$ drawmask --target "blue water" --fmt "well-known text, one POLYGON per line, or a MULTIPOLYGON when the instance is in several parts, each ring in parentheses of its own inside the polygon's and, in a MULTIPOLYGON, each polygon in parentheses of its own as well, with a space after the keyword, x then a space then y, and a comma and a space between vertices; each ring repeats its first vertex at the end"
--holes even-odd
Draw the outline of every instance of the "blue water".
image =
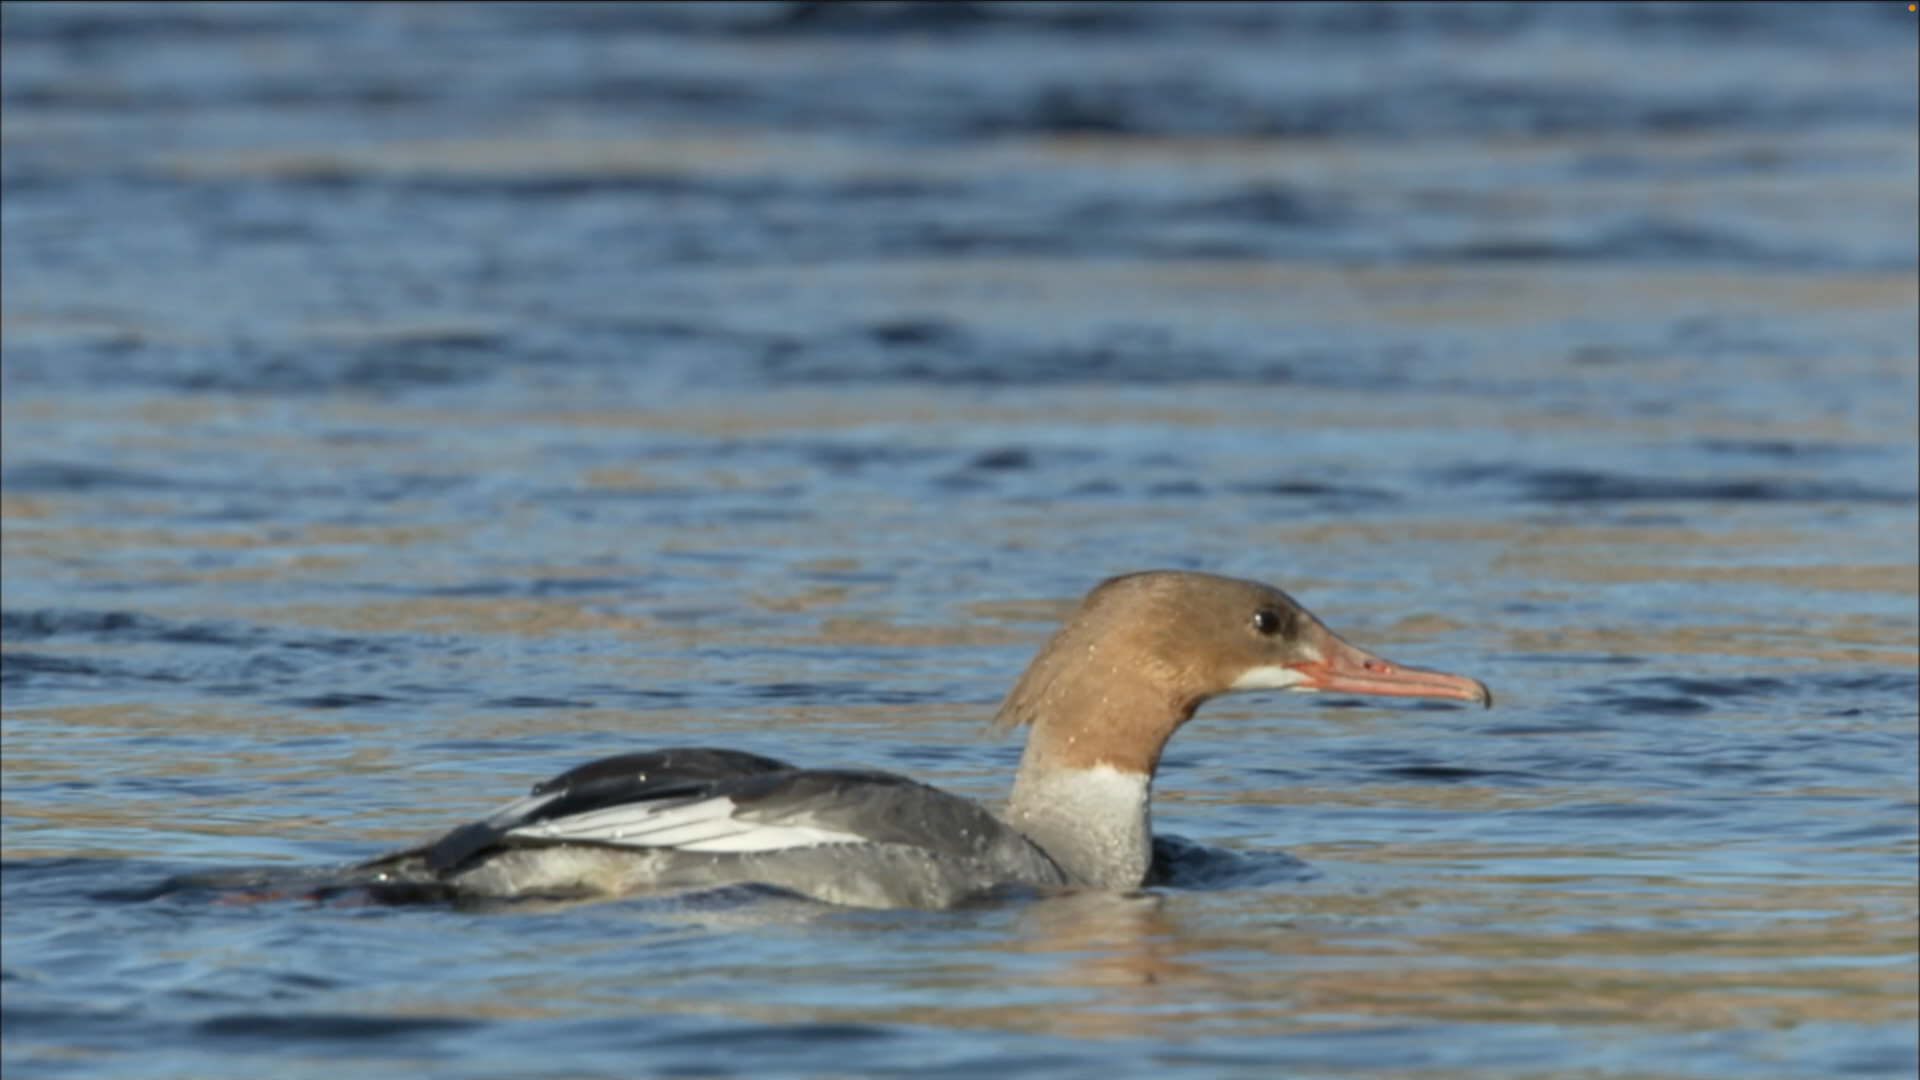
POLYGON ((1920 136, 1915 19, 1900 5, 25 5, 0 7, 0 494, 4 756, 0 1065, 9 1077, 590 1076, 1909 1077, 1918 1066, 1920 770, 1920 136), (433 835, 591 757, 654 746, 727 745, 810 764, 895 769, 986 800, 1002 796, 1020 747, 981 730, 1023 663, 1075 598, 1106 575, 1164 565, 1271 580, 1363 647, 1487 681, 1496 709, 1270 694, 1214 702, 1168 748, 1154 818, 1202 868, 1143 894, 1007 898, 948 913, 842 911, 755 889, 511 912, 246 902, 158 888, 185 871, 335 865, 433 835))

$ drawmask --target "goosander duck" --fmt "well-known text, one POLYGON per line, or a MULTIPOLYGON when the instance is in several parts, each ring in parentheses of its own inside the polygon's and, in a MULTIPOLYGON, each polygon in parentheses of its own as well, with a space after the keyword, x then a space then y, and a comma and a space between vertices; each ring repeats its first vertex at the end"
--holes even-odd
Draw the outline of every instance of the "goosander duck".
POLYGON ((356 883, 400 897, 483 899, 622 896, 757 882, 839 905, 943 908, 999 887, 1130 890, 1145 884, 1153 857, 1149 793, 1164 746, 1205 701, 1221 694, 1261 690, 1324 691, 1447 699, 1491 705, 1490 691, 1478 680, 1392 664, 1344 641, 1285 593, 1263 584, 1192 572, 1152 571, 1111 578, 1093 589, 1027 667, 998 710, 995 729, 1031 728, 1008 802, 1002 813, 898 775, 873 771, 803 768, 741 751, 695 748, 624 754, 587 763, 534 786, 530 795, 426 844, 360 864, 356 883))

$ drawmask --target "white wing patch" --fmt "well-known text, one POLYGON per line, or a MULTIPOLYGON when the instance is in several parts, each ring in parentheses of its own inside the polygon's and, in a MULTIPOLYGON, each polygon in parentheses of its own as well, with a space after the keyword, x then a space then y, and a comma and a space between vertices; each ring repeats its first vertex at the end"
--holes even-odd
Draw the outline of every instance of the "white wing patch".
POLYGON ((758 822, 733 817, 739 806, 728 797, 716 797, 690 802, 630 803, 521 826, 510 830, 508 835, 556 840, 587 841, 639 848, 668 848, 691 852, 722 853, 760 852, 832 844, 867 842, 861 835, 811 825, 758 822))
POLYGON ((509 822, 523 819, 564 795, 565 791, 557 791, 541 795, 530 795, 506 804, 483 820, 484 824, 496 829, 506 828, 509 822))

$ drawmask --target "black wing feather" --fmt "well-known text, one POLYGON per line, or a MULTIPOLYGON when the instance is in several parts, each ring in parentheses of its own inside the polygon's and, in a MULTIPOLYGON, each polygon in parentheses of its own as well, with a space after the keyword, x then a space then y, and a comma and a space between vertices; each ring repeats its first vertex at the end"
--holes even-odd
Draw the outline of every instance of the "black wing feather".
POLYGON ((589 762, 533 786, 531 796, 556 796, 520 814, 492 817, 460 826, 417 851, 430 871, 443 874, 501 842, 509 831, 524 825, 629 803, 703 797, 725 782, 773 773, 793 771, 791 766, 777 760, 744 752, 709 748, 678 748, 618 755, 589 762))
POLYGON ((534 786, 530 794, 537 795, 612 777, 665 778, 711 781, 744 777, 761 773, 792 770, 793 766, 778 760, 740 751, 712 748, 675 748, 663 750, 629 753, 598 759, 576 767, 534 786))

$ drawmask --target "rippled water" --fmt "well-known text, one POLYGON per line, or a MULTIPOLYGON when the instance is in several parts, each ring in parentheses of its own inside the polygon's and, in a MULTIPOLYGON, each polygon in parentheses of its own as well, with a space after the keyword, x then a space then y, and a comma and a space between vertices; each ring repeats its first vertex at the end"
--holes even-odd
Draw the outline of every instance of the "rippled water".
POLYGON ((4 311, 4 1070, 12 1076, 568 1075, 1911 1076, 1915 1066, 1920 617, 1915 32, 1903 5, 687 5, 10 5, 0 10, 4 311), (1275 581, 1360 645, 1488 681, 1496 710, 1277 695, 1216 702, 1169 747, 1155 820, 1213 869, 1150 893, 1015 900, 946 913, 842 911, 754 891, 507 913, 239 904, 153 892, 171 873, 244 864, 319 865, 366 856, 462 820, 583 759, 641 747, 718 743, 815 764, 894 768, 985 799, 1002 795, 1019 747, 980 737, 995 702, 1068 604, 1101 576, 1158 565, 1275 581))

